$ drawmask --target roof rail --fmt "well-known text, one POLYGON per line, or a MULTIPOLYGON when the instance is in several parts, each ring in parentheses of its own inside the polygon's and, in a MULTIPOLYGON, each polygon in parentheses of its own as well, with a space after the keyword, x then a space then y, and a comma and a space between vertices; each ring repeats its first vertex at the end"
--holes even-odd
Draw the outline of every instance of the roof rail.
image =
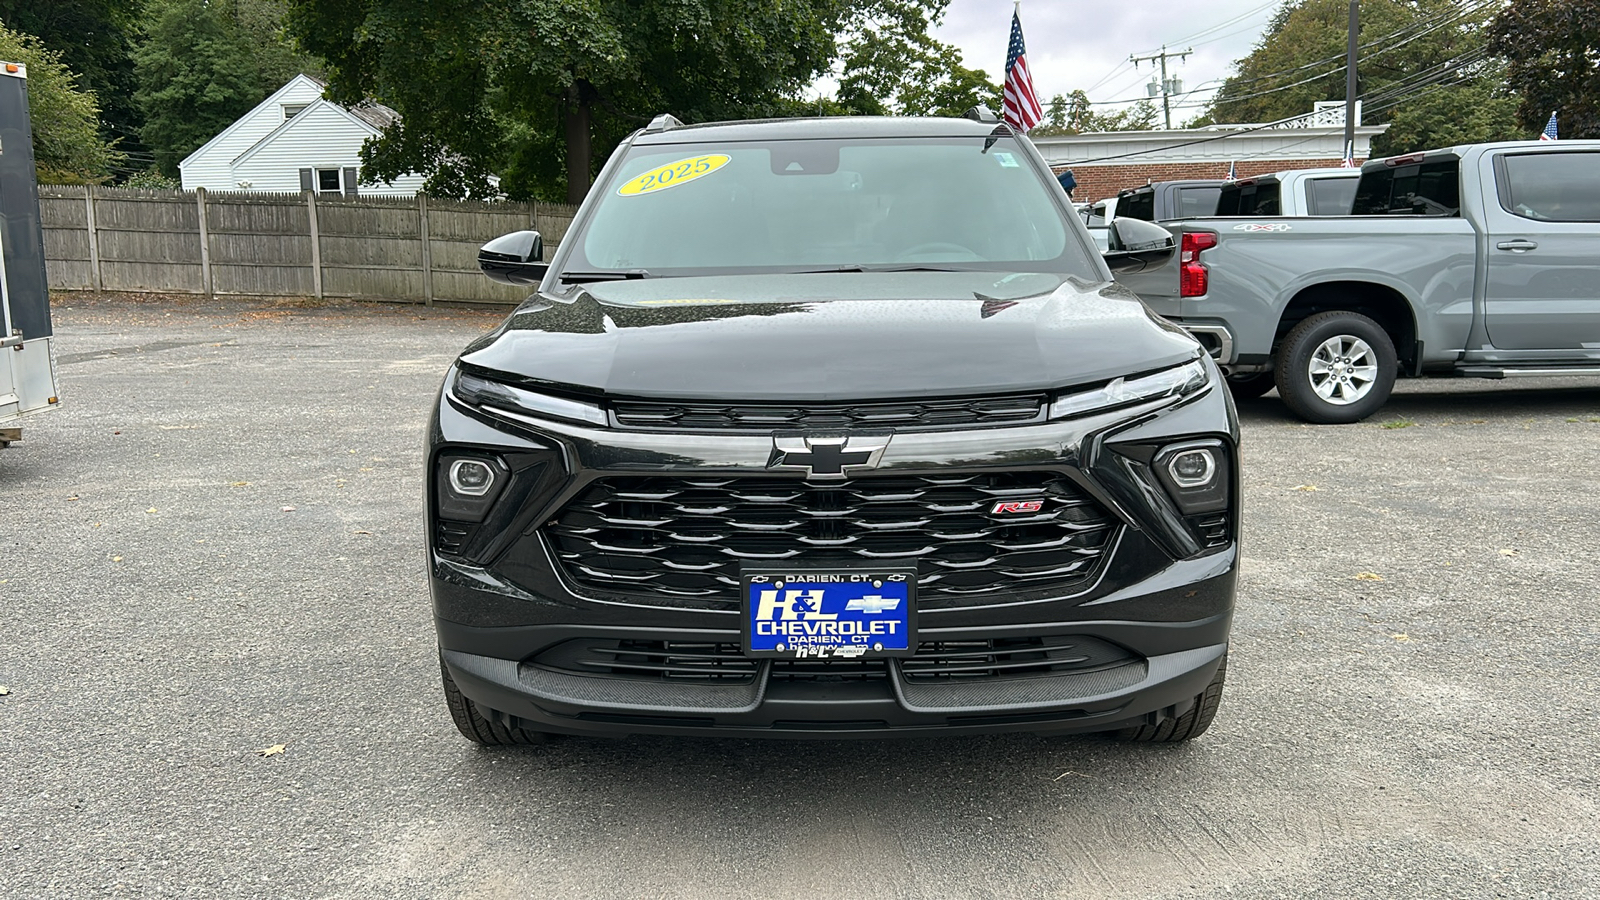
POLYGON ((963 118, 986 124, 998 123, 1000 120, 998 116, 985 106, 978 105, 970 108, 962 114, 963 118))
POLYGON ((653 118, 643 130, 647 133, 657 133, 681 127, 685 124, 669 113, 663 113, 653 118))

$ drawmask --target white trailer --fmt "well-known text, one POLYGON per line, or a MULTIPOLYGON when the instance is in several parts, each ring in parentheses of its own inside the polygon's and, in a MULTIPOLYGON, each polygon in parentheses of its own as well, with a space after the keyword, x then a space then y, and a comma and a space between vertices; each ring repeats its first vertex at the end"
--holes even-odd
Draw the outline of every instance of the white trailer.
POLYGON ((42 230, 32 147, 25 65, 0 62, 0 449, 21 438, 20 417, 55 407, 58 402, 42 230))

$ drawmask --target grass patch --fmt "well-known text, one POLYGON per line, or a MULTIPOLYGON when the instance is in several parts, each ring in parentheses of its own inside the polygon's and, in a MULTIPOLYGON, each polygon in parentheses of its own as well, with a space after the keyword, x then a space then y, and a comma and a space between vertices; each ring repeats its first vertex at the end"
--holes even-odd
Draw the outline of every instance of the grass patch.
POLYGON ((1381 423, 1381 427, 1390 430, 1407 428, 1420 424, 1409 420, 1399 419, 1393 421, 1381 423))

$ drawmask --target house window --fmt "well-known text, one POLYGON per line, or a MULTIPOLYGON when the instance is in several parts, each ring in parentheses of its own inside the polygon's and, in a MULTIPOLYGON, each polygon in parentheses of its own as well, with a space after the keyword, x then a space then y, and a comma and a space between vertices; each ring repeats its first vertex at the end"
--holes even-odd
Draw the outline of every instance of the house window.
POLYGON ((310 104, 282 104, 283 117, 286 121, 292 118, 304 110, 310 104))
POLYGON ((341 169, 316 169, 317 189, 319 193, 328 194, 342 194, 341 169))

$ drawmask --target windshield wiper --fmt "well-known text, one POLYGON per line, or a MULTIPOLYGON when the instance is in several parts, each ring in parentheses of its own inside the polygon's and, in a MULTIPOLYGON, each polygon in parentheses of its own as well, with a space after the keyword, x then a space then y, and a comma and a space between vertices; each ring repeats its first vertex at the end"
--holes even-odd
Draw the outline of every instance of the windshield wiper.
POLYGON ((631 269, 615 271, 573 271, 563 272, 558 280, 563 283, 583 283, 616 280, 629 280, 650 277, 650 273, 644 269, 631 269))
POLYGON ((972 272, 981 270, 965 267, 925 264, 879 265, 848 264, 840 266, 821 269, 803 270, 792 274, 817 274, 871 272, 875 273, 888 272, 972 272))

